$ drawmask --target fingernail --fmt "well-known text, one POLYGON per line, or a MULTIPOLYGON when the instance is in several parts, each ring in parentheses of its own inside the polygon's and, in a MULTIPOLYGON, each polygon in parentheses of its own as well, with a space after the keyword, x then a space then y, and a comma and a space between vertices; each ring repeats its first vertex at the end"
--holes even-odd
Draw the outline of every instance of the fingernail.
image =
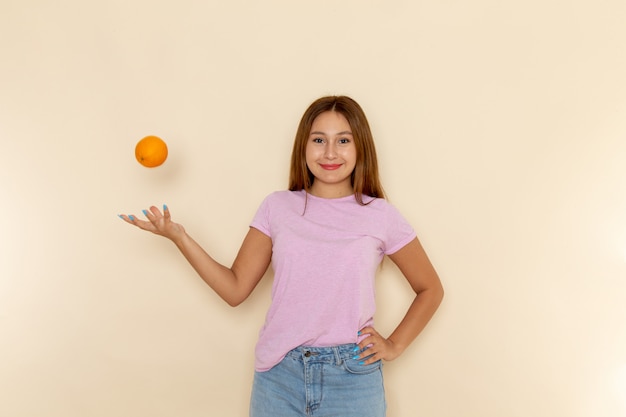
POLYGON ((355 360, 359 359, 359 355, 356 355, 351 359, 355 360))
POLYGON ((359 346, 357 346, 352 350, 355 352, 359 351, 360 350, 359 346))
POLYGON ((118 217, 123 220, 124 220, 123 216, 119 214, 118 213, 118 217))
POLYGON ((143 214, 146 216, 148 216, 148 211, 146 210, 142 210, 143 214))
POLYGON ((164 211, 168 210, 168 208, 166 204, 163 204, 163 209, 164 211))
POLYGON ((135 220, 135 217, 132 215, 130 215, 129 218, 132 222, 133 221, 135 220))
POLYGON ((362 361, 358 363, 360 364, 358 365, 362 365, 366 364, 362 361))
POLYGON ((361 335, 361 331, 359 331, 356 333, 360 336, 361 335))

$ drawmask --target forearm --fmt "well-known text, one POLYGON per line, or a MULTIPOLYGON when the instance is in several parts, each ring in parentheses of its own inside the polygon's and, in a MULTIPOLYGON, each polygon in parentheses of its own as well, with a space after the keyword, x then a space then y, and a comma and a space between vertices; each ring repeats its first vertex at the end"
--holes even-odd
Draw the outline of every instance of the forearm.
POLYGON ((140 220, 132 215, 118 215, 125 221, 141 229, 166 238, 172 241, 203 280, 223 299, 231 306, 236 306, 248 297, 264 274, 271 260, 272 248, 272 242, 270 237, 251 227, 246 237, 232 267, 229 268, 217 262, 206 253, 199 244, 192 239, 181 225, 171 221, 171 215, 169 209, 164 205, 162 214, 156 206, 151 206, 149 210, 143 210, 148 221, 140 220))
POLYGON ((180 237, 173 241, 177 247, 189 263, 202 279, 223 299, 230 305, 235 305, 239 304, 239 300, 236 277, 232 270, 216 261, 195 241, 188 234, 184 233, 180 237))
POLYGON ((443 295, 443 289, 440 285, 435 287, 426 289, 418 293, 409 308, 406 314, 400 323, 388 338, 397 348, 399 353, 404 351, 417 337, 426 326, 433 316, 442 301, 443 295))

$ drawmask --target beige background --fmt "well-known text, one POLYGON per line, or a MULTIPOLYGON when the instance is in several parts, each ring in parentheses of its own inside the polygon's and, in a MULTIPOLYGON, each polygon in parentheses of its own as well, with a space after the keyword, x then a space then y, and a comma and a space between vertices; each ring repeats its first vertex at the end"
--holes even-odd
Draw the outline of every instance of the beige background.
MULTIPOLYGON (((242 307, 230 309, 201 282, 170 243, 129 227, 115 216, 120 212, 140 214, 148 205, 167 203, 175 216, 218 260, 230 264, 262 197, 286 186, 289 154, 298 119, 310 101, 329 93, 349 94, 360 102, 369 116, 378 145, 384 183, 391 200, 415 226, 445 285, 446 300, 428 329, 401 358, 385 366, 389 417, 626 417, 626 95, 626 3, 621 0, 437 1, 158 1, 1 0, 0 11, 0 415, 9 417, 148 416, 246 416, 252 373, 254 342, 268 305, 271 275, 242 307), (168 142, 171 156, 161 168, 145 169, 134 160, 134 143, 147 134, 157 134, 168 142)), ((396 325, 411 298, 406 285, 389 261, 380 273, 378 327, 387 333, 396 325)))

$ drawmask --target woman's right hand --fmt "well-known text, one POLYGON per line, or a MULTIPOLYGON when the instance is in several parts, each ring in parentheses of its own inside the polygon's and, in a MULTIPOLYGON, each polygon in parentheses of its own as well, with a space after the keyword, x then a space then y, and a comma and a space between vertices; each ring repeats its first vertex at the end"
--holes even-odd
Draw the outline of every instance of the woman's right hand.
POLYGON ((167 238, 175 242, 185 234, 185 230, 182 225, 171 221, 171 216, 168 207, 164 204, 162 213, 156 206, 151 206, 149 210, 143 210, 143 213, 148 220, 140 220, 134 215, 128 215, 120 214, 119 217, 125 221, 139 228, 167 238))

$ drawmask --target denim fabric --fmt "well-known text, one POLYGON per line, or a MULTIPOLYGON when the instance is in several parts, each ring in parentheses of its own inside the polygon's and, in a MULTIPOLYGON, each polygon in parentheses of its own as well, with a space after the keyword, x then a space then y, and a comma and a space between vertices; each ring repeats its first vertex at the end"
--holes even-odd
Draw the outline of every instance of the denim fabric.
POLYGON ((250 409, 250 417, 297 417, 301 416, 322 417, 385 417, 386 405, 383 385, 382 366, 381 361, 368 365, 361 365, 353 358, 357 353, 355 344, 349 344, 332 347, 300 347, 290 351, 279 364, 265 372, 255 372, 250 409))

